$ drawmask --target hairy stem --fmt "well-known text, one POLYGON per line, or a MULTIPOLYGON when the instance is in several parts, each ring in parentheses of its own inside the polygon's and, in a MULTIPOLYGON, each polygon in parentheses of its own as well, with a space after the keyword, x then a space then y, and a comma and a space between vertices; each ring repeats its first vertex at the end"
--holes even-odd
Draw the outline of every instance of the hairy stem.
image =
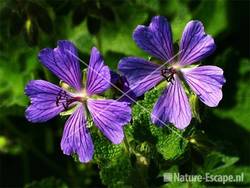
POLYGON ((124 143, 124 146, 127 153, 129 153, 130 156, 131 154, 130 147, 125 133, 124 135, 124 141, 123 139, 124 143))

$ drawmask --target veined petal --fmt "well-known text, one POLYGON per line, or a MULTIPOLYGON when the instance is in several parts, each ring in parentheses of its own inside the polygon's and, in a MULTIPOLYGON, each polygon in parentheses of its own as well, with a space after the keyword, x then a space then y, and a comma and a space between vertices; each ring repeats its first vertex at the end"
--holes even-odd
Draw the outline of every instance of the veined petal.
POLYGON ((110 73, 111 78, 111 82, 113 85, 117 84, 118 80, 119 82, 120 77, 121 76, 117 73, 111 70, 110 73))
POLYGON ((31 101, 31 105, 26 109, 25 114, 26 118, 31 122, 44 122, 54 117, 67 108, 69 104, 66 102, 72 98, 70 94, 66 91, 55 85, 49 82, 41 80, 32 80, 26 85, 25 92, 28 97, 29 95, 29 97, 31 101))
POLYGON ((131 89, 127 80, 125 76, 121 76, 120 79, 120 89, 124 92, 120 94, 122 95, 121 96, 118 101, 121 102, 126 102, 130 104, 130 105, 134 103, 135 102, 137 98, 135 94, 131 89))
POLYGON ((164 79, 161 75, 161 73, 160 66, 140 58, 132 57, 128 57, 120 60, 118 68, 121 73, 125 76, 129 84, 130 89, 134 92, 137 97, 143 95, 144 93, 152 88, 162 80, 164 79))
POLYGON ((117 144, 121 143, 124 137, 123 128, 124 125, 128 123, 131 119, 131 110, 127 103, 125 102, 120 102, 113 100, 96 100, 90 99, 87 101, 87 105, 92 117, 95 124, 100 130, 112 143, 117 144))
POLYGON ((223 75, 223 70, 220 68, 216 66, 201 66, 199 67, 182 69, 183 75, 185 79, 190 87, 197 95, 201 101, 210 107, 214 107, 218 105, 218 104, 222 98, 222 87, 225 82, 225 79, 223 75))
POLYGON ((173 48, 172 35, 171 28, 166 18, 165 18, 161 16, 156 16, 154 17, 153 17, 149 26, 139 25, 135 30, 133 34, 133 38, 137 45, 145 51, 153 56, 158 58, 164 61, 167 61, 171 59, 173 55, 173 48))
POLYGON ((83 105, 79 105, 79 106, 75 111, 69 118, 66 123, 64 128, 63 135, 61 142, 61 148, 64 154, 69 155, 76 153, 79 157, 79 161, 85 163, 91 160, 93 156, 94 150, 94 146, 89 132, 86 126, 87 126, 86 117, 85 111, 83 105))
POLYGON ((99 94, 105 91, 106 90, 110 87, 111 77, 109 67, 104 65, 104 61, 100 53, 97 48, 93 47, 91 53, 90 61, 87 72, 87 84, 86 86, 88 95, 99 94))
POLYGON ((50 48, 46 48, 40 51, 39 55, 38 56, 41 63, 57 76, 59 78, 77 90, 80 91, 82 86, 81 82, 82 76, 79 63, 77 58, 78 58, 77 52, 76 48, 72 42, 64 40, 66 41, 58 41, 57 46, 58 44, 57 48, 52 49, 50 48))
POLYGON ((170 84, 169 82, 169 86, 165 89, 153 108, 153 111, 151 115, 152 122, 155 124, 162 126, 166 123, 171 123, 175 125, 178 129, 183 129, 187 127, 190 123, 192 116, 190 107, 188 99, 179 79, 176 75, 170 84))
POLYGON ((186 26, 183 32, 182 38, 180 44, 180 49, 179 64, 182 65, 188 65, 199 61, 213 53, 216 47, 214 41, 214 39, 209 35, 208 35, 204 32, 204 28, 203 24, 199 21, 190 21, 186 26))

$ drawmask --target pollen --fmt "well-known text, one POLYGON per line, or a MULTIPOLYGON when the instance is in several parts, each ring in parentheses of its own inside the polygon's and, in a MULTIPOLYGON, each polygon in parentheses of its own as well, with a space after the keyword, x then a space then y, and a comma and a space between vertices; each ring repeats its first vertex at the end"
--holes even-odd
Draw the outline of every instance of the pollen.
POLYGON ((74 93, 74 99, 78 101, 83 102, 88 101, 86 100, 90 97, 87 95, 86 89, 84 89, 80 92, 76 93, 74 93))
POLYGON ((177 73, 181 68, 181 66, 179 64, 175 64, 171 66, 177 73))

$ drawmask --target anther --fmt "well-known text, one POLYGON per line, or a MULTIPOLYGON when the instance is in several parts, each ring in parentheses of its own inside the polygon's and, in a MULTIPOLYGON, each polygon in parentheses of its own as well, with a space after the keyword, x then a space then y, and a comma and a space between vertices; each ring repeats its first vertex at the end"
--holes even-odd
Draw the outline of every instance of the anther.
POLYGON ((174 80, 174 74, 176 74, 176 70, 172 67, 164 69, 161 70, 161 75, 165 78, 167 82, 171 82, 172 83, 173 78, 174 80))

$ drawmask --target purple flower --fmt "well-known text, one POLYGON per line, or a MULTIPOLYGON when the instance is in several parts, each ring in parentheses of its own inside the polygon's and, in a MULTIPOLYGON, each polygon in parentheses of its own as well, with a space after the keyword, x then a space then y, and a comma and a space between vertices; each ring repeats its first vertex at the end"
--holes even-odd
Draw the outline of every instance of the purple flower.
POLYGON ((89 132, 87 128, 87 117, 89 113, 97 127, 113 144, 119 144, 123 139, 124 135, 123 130, 123 126, 131 120, 131 110, 127 103, 108 99, 96 99, 95 95, 103 92, 110 87, 110 71, 108 67, 104 65, 103 59, 99 51, 94 47, 91 52, 90 62, 88 67, 86 84, 82 82, 82 74, 77 57, 77 51, 74 45, 68 41, 59 41, 57 48, 53 49, 47 48, 40 51, 39 56, 39 61, 59 78, 66 83, 67 87, 62 88, 43 80, 33 80, 28 83, 25 89, 26 96, 30 96, 31 104, 26 111, 26 118, 31 122, 44 122, 54 117, 63 111, 71 109, 73 112, 67 121, 65 125, 61 142, 61 148, 64 154, 69 155, 77 153, 81 162, 87 162, 92 159, 94 151, 93 143, 89 132))
POLYGON ((160 16, 155 16, 151 21, 149 26, 138 25, 133 34, 133 37, 138 46, 151 55, 163 62, 168 62, 161 66, 152 62, 136 57, 129 57, 121 59, 119 63, 119 69, 127 79, 129 84, 136 96, 139 96, 152 88, 164 80, 168 81, 168 86, 163 92, 154 107, 151 116, 152 122, 158 125, 162 125, 166 123, 173 123, 178 129, 183 129, 189 125, 192 117, 189 101, 184 89, 181 80, 184 80, 187 84, 199 98, 202 102, 211 107, 217 106, 222 97, 222 86, 225 82, 222 69, 215 66, 188 66, 199 61, 213 53, 216 47, 213 38, 205 33, 203 25, 200 21, 191 21, 185 26, 180 44, 179 54, 178 58, 174 58, 174 52, 171 29, 169 24, 165 18, 160 16))
POLYGON ((120 75, 113 71, 111 71, 111 83, 116 87, 114 87, 114 91, 118 91, 122 92, 120 97, 117 100, 121 102, 126 102, 132 105, 137 99, 136 95, 135 95, 129 86, 129 84, 125 76, 120 76, 120 75))

